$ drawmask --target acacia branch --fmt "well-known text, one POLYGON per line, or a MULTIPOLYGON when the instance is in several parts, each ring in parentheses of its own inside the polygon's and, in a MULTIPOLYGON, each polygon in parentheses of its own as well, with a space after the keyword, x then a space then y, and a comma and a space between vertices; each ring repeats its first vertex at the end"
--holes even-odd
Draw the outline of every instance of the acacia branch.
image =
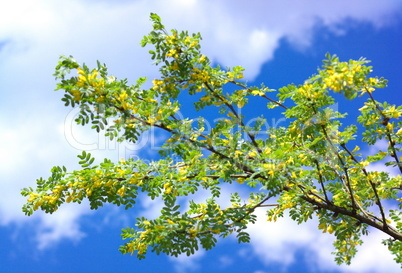
MULTIPOLYGON (((227 100, 224 98, 223 98, 218 94, 210 87, 208 83, 204 82, 204 84, 210 92, 227 106, 230 110, 236 117, 238 120, 238 124, 244 128, 245 128, 245 126, 242 119, 234 108, 232 104, 229 104, 227 100)), ((261 149, 260 149, 258 144, 255 139, 255 136, 251 134, 248 132, 246 132, 251 141, 256 148, 259 154, 260 152, 261 154, 261 149)))
POLYGON ((346 177, 347 187, 351 198, 352 204, 352 208, 355 210, 357 206, 357 204, 354 195, 351 185, 347 167, 343 159, 336 148, 329 136, 326 129, 324 125, 321 124, 321 128, 324 134, 326 140, 330 145, 332 151, 337 157, 342 166, 342 168, 344 172, 346 177))
MULTIPOLYGON (((373 190, 375 195, 376 201, 377 206, 379 207, 382 218, 382 221, 385 229, 388 226, 387 223, 384 210, 380 199, 374 182, 370 179, 367 171, 363 166, 362 170, 364 174, 367 178, 369 182, 369 183, 373 190)), ((354 162, 359 163, 359 162, 356 158, 346 146, 344 143, 340 145, 342 146, 341 147, 347 152, 354 162)))
POLYGON ((388 139, 389 143, 389 147, 391 148, 392 152, 390 155, 395 159, 395 163, 396 162, 401 173, 402 173, 402 165, 399 160, 395 147, 395 143, 392 139, 390 130, 388 129, 387 125, 389 122, 390 118, 385 115, 380 107, 374 98, 371 92, 366 88, 366 90, 365 90, 368 94, 372 102, 380 115, 381 115, 382 119, 381 125, 385 126, 387 133, 386 135, 388 139))
POLYGON ((329 202, 330 202, 326 192, 325 186, 323 180, 322 173, 321 175, 321 170, 319 164, 317 160, 314 160, 314 162, 316 165, 319 178, 319 181, 321 185, 325 198, 326 201, 329 202))
MULTIPOLYGON (((263 97, 271 102, 272 102, 285 109, 287 109, 289 108, 279 102, 272 99, 268 97, 264 94, 264 95, 261 96, 263 97)), ((252 92, 253 90, 244 85, 239 83, 235 81, 230 81, 230 83, 232 83, 247 90, 248 92, 252 92)))
POLYGON ((349 216, 361 222, 380 230, 389 235, 393 238, 397 240, 402 241, 402 234, 390 226, 386 227, 382 223, 379 223, 371 219, 359 214, 355 211, 351 211, 343 207, 340 207, 335 205, 331 203, 320 202, 314 199, 307 196, 302 196, 301 198, 310 203, 318 207, 319 208, 331 211, 335 213, 336 213, 344 215, 349 216))

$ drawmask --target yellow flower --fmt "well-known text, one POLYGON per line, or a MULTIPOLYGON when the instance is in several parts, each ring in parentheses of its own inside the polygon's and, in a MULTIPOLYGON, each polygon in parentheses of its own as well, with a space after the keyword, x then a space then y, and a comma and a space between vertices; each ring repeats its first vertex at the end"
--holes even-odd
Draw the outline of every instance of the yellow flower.
POLYGON ((48 202, 51 204, 55 204, 58 199, 57 196, 51 196, 51 199, 50 197, 48 202))
POLYGON ((193 41, 189 46, 189 48, 195 47, 199 44, 198 43, 197 41, 193 41))
POLYGON ((200 97, 200 101, 207 102, 211 100, 211 97, 207 95, 208 96, 205 96, 201 98, 200 97))
POLYGON ((151 88, 155 90, 157 89, 160 89, 164 83, 164 81, 156 79, 152 81, 152 85, 153 83, 154 87, 151 88))
POLYGON ((191 37, 189 36, 187 36, 184 41, 184 43, 189 44, 191 41, 191 37))
POLYGON ((263 163, 263 168, 268 170, 276 168, 275 167, 275 165, 271 163, 265 163, 264 165, 263 163))
POLYGON ((85 73, 79 66, 77 69, 77 73, 80 75, 85 75, 85 73))
POLYGON ((31 193, 30 196, 27 201, 30 202, 34 200, 35 198, 39 196, 37 193, 31 193))
POLYGON ((71 94, 73 95, 75 101, 80 101, 81 99, 81 93, 80 91, 75 89, 76 90, 71 90, 71 94))
POLYGON ((155 118, 151 117, 148 117, 147 122, 152 125, 153 123, 154 125, 156 121, 155 118))
POLYGON ((152 82, 153 85, 158 86, 163 84, 163 81, 162 80, 154 79, 152 82))
POLYGON ((263 91, 259 90, 253 90, 252 89, 251 94, 255 96, 257 95, 262 96, 265 94, 263 91))
POLYGON ((289 159, 285 162, 289 164, 294 163, 293 157, 289 157, 289 159))
POLYGON ((243 177, 239 177, 238 179, 237 177, 237 181, 239 184, 243 184, 245 180, 245 178, 243 177))
POLYGON ((263 154, 267 155, 271 153, 272 149, 271 149, 267 147, 263 149, 263 154))
POLYGON ((172 191, 172 187, 170 187, 166 189, 164 193, 166 194, 170 194, 172 191))
POLYGON ((105 97, 103 96, 99 96, 101 97, 96 98, 96 102, 101 103, 105 101, 105 97))
POLYGON ((92 80, 96 79, 96 78, 98 75, 98 71, 97 70, 93 70, 91 74, 88 75, 88 80, 92 80))
POLYGON ((294 207, 296 203, 292 202, 288 202, 282 205, 283 210, 284 209, 288 209, 294 207))
POLYGON ((332 225, 328 225, 328 227, 326 229, 327 232, 331 234, 334 232, 334 229, 332 225))
POLYGON ((363 161, 359 164, 363 167, 365 167, 370 164, 369 163, 368 161, 363 161))
POLYGON ((167 43, 170 44, 174 44, 176 40, 176 36, 174 35, 170 35, 172 36, 167 36, 166 39, 167 43))
POLYGON ((206 60, 206 56, 205 55, 201 55, 200 59, 199 60, 200 63, 202 63, 206 60))
POLYGON ((118 195, 123 196, 125 193, 125 186, 124 186, 120 188, 117 192, 118 195))
POLYGON ((322 232, 326 232, 327 223, 326 225, 326 223, 323 223, 319 224, 318 228, 322 230, 324 231, 322 232))
POLYGON ((378 83, 378 79, 376 78, 369 78, 369 84, 374 85, 378 83))
POLYGON ((128 93, 127 95, 126 91, 122 91, 119 96, 119 98, 121 101, 125 101, 128 97, 128 93))
POLYGON ((190 229, 188 230, 190 237, 191 238, 195 238, 197 234, 197 231, 192 229, 190 229))
POLYGON ((175 57, 176 53, 177 55, 177 50, 175 49, 170 49, 168 53, 165 55, 168 57, 175 57))
POLYGON ((257 156, 259 154, 257 152, 253 150, 254 151, 250 151, 248 154, 248 156, 252 158, 257 156))

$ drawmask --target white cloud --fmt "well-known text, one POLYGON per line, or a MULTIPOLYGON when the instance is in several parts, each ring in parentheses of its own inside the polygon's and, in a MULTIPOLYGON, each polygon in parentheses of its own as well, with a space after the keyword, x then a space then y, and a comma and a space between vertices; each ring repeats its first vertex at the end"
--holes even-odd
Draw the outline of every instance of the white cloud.
MULTIPOLYGON (((62 138, 56 131, 56 122, 51 118, 38 115, 32 115, 23 119, 17 116, 10 121, 0 117, 0 144, 1 142, 0 151, 1 155, 0 162, 1 181, 0 187, 1 192, 6 193, 0 200, 0 209, 2 216, 0 224, 6 224, 14 220, 24 220, 21 208, 25 199, 18 194, 21 188, 33 185, 36 178, 48 172, 52 163, 48 160, 55 160, 54 163, 60 162, 55 155, 55 152, 62 152, 64 148, 69 147, 61 142, 62 138), (52 132, 55 133, 50 135, 46 132, 52 132)), ((63 152, 68 155, 68 148, 63 152)))
POLYGON ((314 220, 299 225, 288 217, 280 218, 274 223, 265 221, 266 217, 264 212, 261 210, 257 213, 259 221, 248 228, 252 239, 251 244, 252 249, 262 262, 268 265, 274 262, 279 264, 284 269, 296 262, 296 254, 301 253, 312 270, 340 270, 341 272, 364 273, 399 272, 400 268, 393 260, 393 257, 385 246, 381 244, 381 239, 387 238, 381 232, 374 230, 368 236, 362 237, 364 244, 358 248, 358 252, 350 266, 343 265, 339 267, 334 261, 334 256, 330 253, 334 251, 332 244, 333 240, 333 235, 321 233, 317 228, 318 223, 314 220))
POLYGON ((201 259, 205 254, 205 250, 201 249, 198 251, 194 253, 196 254, 189 256, 184 255, 186 254, 182 254, 177 257, 169 257, 169 260, 173 262, 176 272, 181 273, 189 272, 194 271, 200 268, 200 264, 199 262, 201 259))
POLYGON ((161 15, 165 14, 170 25, 184 26, 192 30, 201 31, 206 41, 205 46, 207 53, 224 66, 243 65, 247 70, 246 76, 253 77, 257 75, 262 64, 271 59, 281 40, 285 39, 293 43, 295 47, 306 46, 310 45, 317 26, 324 26, 333 31, 340 34, 347 28, 347 22, 353 21, 368 22, 377 27, 386 25, 394 20, 399 12, 401 5, 399 0, 381 1, 367 1, 363 0, 353 1, 322 1, 318 0, 310 1, 260 1, 256 0, 248 1, 237 0, 231 1, 219 0, 221 1, 198 1, 194 8, 197 12, 191 13, 191 21, 185 16, 170 17, 171 11, 165 12, 161 9, 161 15))
POLYGON ((371 273, 394 272, 400 272, 401 268, 393 259, 387 247, 380 242, 386 237, 382 232, 375 230, 377 231, 372 231, 368 238, 359 250, 353 262, 350 267, 343 266, 342 269, 343 272, 359 273, 365 273, 369 272, 371 273))
POLYGON ((330 254, 332 250, 329 240, 329 238, 324 238, 324 236, 329 237, 327 234, 317 237, 316 243, 308 247, 313 253, 310 263, 312 267, 322 270, 338 270, 342 272, 359 273, 371 273, 394 272, 400 272, 400 266, 394 261, 392 256, 386 246, 385 246, 380 242, 386 237, 382 232, 375 230, 371 230, 370 234, 366 237, 362 237, 364 243, 358 249, 358 251, 350 266, 344 265, 338 266, 333 262, 334 256, 330 254))
MULTIPOLYGON (((36 1, 15 0, 3 2, 0 11, 0 89, 2 93, 0 120, 1 161, 0 168, 0 190, 5 193, 0 201, 1 224, 28 221, 19 210, 24 200, 19 195, 20 188, 33 185, 36 178, 42 176, 46 177, 51 166, 58 164, 74 166, 76 146, 70 146, 60 128, 64 128, 64 119, 68 117, 68 112, 58 101, 62 94, 51 92, 54 87, 53 69, 60 54, 73 55, 81 62, 93 64, 97 58, 109 65, 111 73, 119 77, 128 77, 132 80, 140 76, 156 77, 156 69, 151 66, 145 49, 139 48, 140 38, 152 28, 147 16, 151 11, 159 13, 168 28, 188 29, 203 33, 205 50, 213 59, 225 66, 242 65, 248 69, 248 77, 255 77, 259 72, 262 64, 271 59, 281 39, 286 39, 297 45, 309 46, 314 33, 314 27, 320 24, 337 31, 345 29, 345 19, 369 22, 378 28, 392 21, 401 9, 400 0, 376 1, 361 0, 353 1, 251 1, 202 1, 198 0, 152 1, 81 1, 77 0, 65 1, 40 0, 36 1)), ((62 238, 61 233, 65 231, 61 221, 71 228, 68 238, 80 238, 82 234, 78 220, 87 212, 85 208, 76 210, 62 209, 55 214, 41 218, 41 226, 51 229, 37 236, 50 243, 41 243, 42 248, 62 238)), ((86 137, 88 131, 77 131, 74 136, 85 144, 91 144, 86 137)), ((97 146, 105 144, 96 140, 97 135, 93 135, 97 146)), ((116 156, 114 146, 108 155, 116 156)), ((292 255, 285 256, 287 260, 292 261, 292 255)), ((274 243, 281 248, 279 240, 274 243)))
POLYGON ((223 256, 220 256, 218 260, 219 260, 219 263, 221 268, 225 268, 233 264, 235 261, 232 257, 225 255, 221 255, 223 256))
POLYGON ((46 216, 41 217, 39 226, 37 229, 37 235, 38 249, 42 250, 46 248, 51 247, 58 243, 62 239, 68 239, 74 242, 77 242, 82 239, 85 235, 81 230, 80 225, 78 220, 83 216, 91 213, 88 206, 84 204, 79 205, 75 204, 70 205, 61 207, 57 212, 50 216, 46 215, 46 216))
POLYGON ((141 212, 141 216, 142 216, 148 219, 154 219, 160 216, 161 209, 162 209, 164 205, 163 201, 159 198, 153 199, 153 200, 148 196, 144 196, 140 199, 140 203, 143 210, 141 212))
MULTIPOLYGON (((386 166, 385 163, 388 162, 392 162, 396 161, 390 156, 386 156, 383 160, 372 163, 371 163, 365 168, 369 171, 388 172, 391 176, 395 176, 400 175, 400 172, 398 168, 393 166, 386 166)), ((366 150, 365 148, 362 153, 365 157, 374 155, 378 153, 379 151, 386 152, 387 152, 388 148, 388 141, 384 139, 377 141, 374 145, 366 146, 366 150)))
POLYGON ((265 212, 261 210, 257 212, 259 221, 255 224, 249 226, 249 231, 252 239, 251 243, 255 254, 260 257, 261 261, 267 265, 273 262, 278 263, 286 267, 295 262, 295 256, 297 249, 307 244, 312 242, 315 236, 312 229, 303 227, 303 225, 299 225, 290 219, 288 218, 280 218, 276 223, 268 222, 266 220, 265 212))

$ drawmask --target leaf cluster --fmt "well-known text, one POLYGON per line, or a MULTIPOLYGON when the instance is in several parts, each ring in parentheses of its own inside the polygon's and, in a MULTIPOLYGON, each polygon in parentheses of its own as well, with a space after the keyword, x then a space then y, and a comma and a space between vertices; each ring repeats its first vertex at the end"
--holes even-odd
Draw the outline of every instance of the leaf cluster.
POLYGON ((319 221, 318 229, 333 235, 336 262, 349 264, 370 227, 380 230, 390 238, 384 242, 395 256, 396 262, 401 263, 402 244, 401 203, 402 176, 371 168, 375 164, 384 164, 402 172, 400 157, 402 138, 401 119, 402 107, 374 100, 374 90, 386 87, 386 80, 370 76, 372 69, 364 58, 342 62, 334 55, 327 55, 322 67, 301 85, 290 84, 276 91, 264 86, 249 86, 243 79, 243 67, 223 68, 213 65, 207 56, 201 54, 201 35, 175 30, 167 31, 156 14, 151 14, 153 29, 142 41, 142 46, 153 46, 149 53, 160 70, 160 78, 153 80, 151 89, 141 88, 146 79, 141 78, 133 85, 109 75, 106 66, 99 63, 94 70, 78 63, 71 57, 61 57, 54 76, 59 80, 57 90, 63 90, 65 106, 80 107, 77 124, 90 125, 97 131, 103 131, 111 138, 135 142, 142 133, 154 127, 170 135, 160 150, 161 159, 148 164, 144 161, 129 159, 114 163, 106 159, 98 165, 93 165, 95 160, 89 153, 84 152, 78 156, 82 169, 70 172, 64 167, 54 167, 48 180, 38 179, 36 189, 28 188, 21 190, 28 199, 22 210, 29 215, 39 209, 52 213, 63 203, 80 202, 85 198, 89 200, 91 208, 96 209, 106 203, 122 205, 127 209, 134 206, 138 194, 147 194, 150 198, 163 200, 164 205, 157 219, 138 217, 136 226, 123 229, 122 236, 127 241, 120 249, 122 253, 135 253, 138 258, 144 258, 148 250, 175 256, 184 253, 191 255, 201 247, 209 249, 215 246, 218 238, 235 234, 240 242, 250 242, 247 226, 256 222, 256 210, 266 210, 268 221, 275 221, 287 212, 294 221, 301 223, 315 218, 319 221), (266 127, 265 110, 257 114, 257 118, 247 123, 240 109, 249 107, 250 96, 265 102, 268 110, 280 107, 287 120, 285 127, 266 127), (193 105, 195 110, 219 109, 220 119, 212 126, 203 116, 197 119, 181 118, 178 114, 181 108, 180 94, 186 93, 196 98, 193 105), (350 101, 363 96, 367 98, 360 110, 360 115, 355 122, 345 119, 346 114, 336 110, 334 93, 340 94, 350 101), (249 194, 248 199, 240 199, 240 193, 233 192, 227 205, 220 201, 222 184, 238 184, 249 194), (180 200, 190 198, 201 190, 210 191, 210 197, 203 202, 190 201, 187 207, 180 207, 180 200), (363 140, 374 152, 370 154, 360 152, 361 147, 351 144, 363 140), (387 140, 387 148, 382 150, 375 144, 380 140, 387 140), (275 196, 275 204, 270 203, 275 196))

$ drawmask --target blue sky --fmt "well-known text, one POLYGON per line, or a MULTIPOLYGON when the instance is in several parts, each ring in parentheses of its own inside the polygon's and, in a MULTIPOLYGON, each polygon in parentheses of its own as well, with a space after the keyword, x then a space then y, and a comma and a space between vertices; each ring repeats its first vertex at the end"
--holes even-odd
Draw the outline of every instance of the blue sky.
MULTIPOLYGON (((279 1, 236 0, 110 1, 71 0, 67 1, 41 0, 34 1, 24 0, 0 1, 0 143, 0 193, 0 272, 249 272, 258 273, 281 272, 353 272, 360 273, 400 272, 381 243, 382 235, 376 232, 371 233, 350 267, 337 267, 330 256, 332 237, 315 230, 315 222, 298 226, 286 218, 274 224, 262 221, 250 227, 253 243, 240 245, 232 238, 222 240, 212 251, 202 251, 191 257, 173 258, 151 255, 145 260, 138 261, 135 257, 120 254, 117 249, 121 243, 120 229, 134 224, 136 215, 156 216, 160 204, 141 197, 136 209, 126 212, 109 205, 98 211, 91 211, 86 204, 65 206, 52 216, 38 213, 28 218, 20 211, 25 199, 18 194, 21 188, 34 185, 36 177, 47 177, 52 166, 59 165, 76 168, 76 155, 83 149, 90 151, 97 157, 115 160, 128 156, 152 157, 155 151, 149 149, 150 137, 144 137, 138 145, 116 144, 93 132, 73 125, 74 110, 65 108, 60 100, 62 93, 52 91, 56 85, 52 74, 59 55, 72 55, 79 61, 93 65, 96 60, 107 63, 110 73, 118 77, 128 77, 132 83, 137 77, 146 76, 151 80, 157 77, 157 69, 152 66, 146 50, 139 46, 139 40, 152 28, 148 18, 150 12, 158 12, 167 27, 202 32, 204 53, 223 66, 241 65, 245 67, 248 80, 257 84, 261 82, 274 89, 290 83, 301 83, 319 67, 326 52, 337 54, 342 60, 355 59, 363 56, 372 61, 375 75, 389 79, 389 87, 376 93, 376 98, 398 104, 402 103, 402 3, 398 0, 353 0, 325 1, 321 0, 279 1)), ((340 100, 339 110, 351 112, 361 106, 340 100)))

